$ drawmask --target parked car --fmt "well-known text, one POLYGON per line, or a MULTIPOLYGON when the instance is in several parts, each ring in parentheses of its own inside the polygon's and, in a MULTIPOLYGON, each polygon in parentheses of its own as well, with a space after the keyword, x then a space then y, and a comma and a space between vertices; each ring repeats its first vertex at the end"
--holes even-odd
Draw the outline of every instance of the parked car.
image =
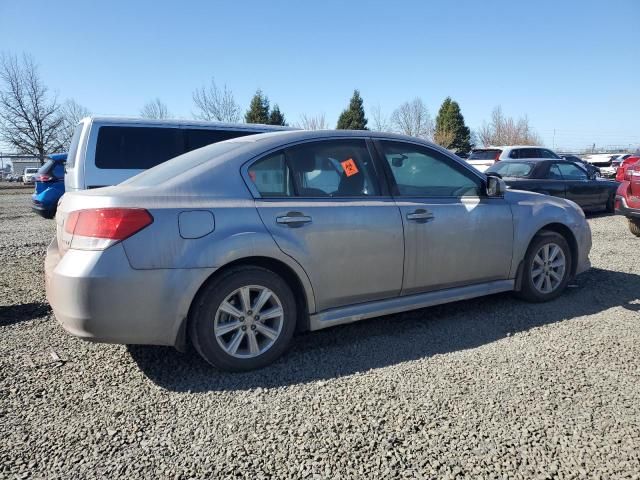
POLYGON ((582 166, 586 169, 589 176, 592 177, 600 177, 602 176, 600 168, 599 168, 592 164, 575 155, 562 155, 562 158, 582 166))
POLYGON ((66 167, 65 184, 66 192, 115 185, 145 170, 174 157, 209 144, 233 138, 259 133, 274 131, 293 130, 285 127, 251 124, 231 124, 185 120, 150 120, 131 118, 93 116, 82 119, 76 128, 71 143, 66 167))
POLYGON ((32 196, 32 210, 43 218, 50 219, 54 217, 56 212, 58 202, 64 193, 64 176, 65 162, 67 158, 67 153, 53 154, 48 156, 48 160, 38 171, 35 177, 35 190, 32 196))
POLYGON ((548 149, 536 146, 503 146, 499 147, 493 147, 474 149, 466 161, 482 172, 486 171, 490 167, 499 161, 511 159, 536 159, 540 158, 555 159, 561 158, 556 153, 548 149))
POLYGON ((616 173, 616 167, 612 166, 613 159, 616 159, 617 155, 603 154, 590 154, 585 156, 584 160, 590 164, 594 166, 599 168, 603 177, 608 178, 614 178, 616 173))
POLYGON ((38 168, 35 168, 29 167, 24 169, 23 175, 22 177, 22 181, 24 185, 30 184, 34 184, 35 182, 34 178, 38 171, 38 168))
POLYGON ((207 361, 224 370, 245 370, 265 366, 283 353, 295 330, 315 330, 386 314, 511 290, 533 302, 555 299, 575 275, 588 269, 591 232, 581 209, 573 202, 522 191, 505 191, 504 181, 495 176, 486 176, 446 150, 416 138, 376 132, 336 130, 283 132, 232 139, 184 154, 147 171, 115 187, 64 193, 56 215, 57 235, 49 247, 45 264, 47 297, 58 320, 69 333, 88 339, 112 343, 173 345, 182 348, 188 338, 207 361))
POLYGON ((607 212, 614 213, 615 193, 618 187, 617 181, 599 180, 593 175, 590 176, 582 165, 562 159, 556 160, 509 160, 499 163, 488 169, 487 173, 497 173, 504 179, 508 187, 513 189, 530 191, 567 199, 577 203, 583 210, 588 211, 606 210, 607 212))
POLYGON ((623 181, 627 167, 635 164, 640 160, 640 156, 631 156, 631 155, 622 160, 617 169, 615 179, 619 182, 623 181))
POLYGON ((616 213, 624 216, 628 219, 630 231, 636 236, 640 238, 640 159, 633 164, 628 166, 625 170, 623 178, 617 190, 615 203, 616 213))

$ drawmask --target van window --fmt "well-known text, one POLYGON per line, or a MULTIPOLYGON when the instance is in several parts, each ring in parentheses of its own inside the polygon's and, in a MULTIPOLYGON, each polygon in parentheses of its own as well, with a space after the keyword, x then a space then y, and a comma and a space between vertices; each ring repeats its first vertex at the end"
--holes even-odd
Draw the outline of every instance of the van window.
POLYGON ((148 169, 179 155, 184 152, 182 131, 178 128, 144 127, 103 126, 99 128, 95 157, 96 167, 102 169, 148 169))
POLYGON ((67 167, 71 168, 75 165, 76 157, 77 152, 82 132, 84 125, 83 123, 79 123, 76 127, 70 145, 68 153, 67 162, 67 167))
POLYGON ((185 129, 186 141, 186 151, 194 150, 210 144, 230 139, 262 132, 224 130, 198 129, 185 129))

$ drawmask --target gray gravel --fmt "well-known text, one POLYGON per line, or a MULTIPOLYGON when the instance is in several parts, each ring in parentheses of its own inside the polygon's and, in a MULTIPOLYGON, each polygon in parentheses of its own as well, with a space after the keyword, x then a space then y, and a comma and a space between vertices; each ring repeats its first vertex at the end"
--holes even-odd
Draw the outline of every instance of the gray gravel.
POLYGON ((194 354, 180 354, 169 348, 90 344, 66 335, 57 325, 45 301, 42 273, 43 255, 55 225, 30 213, 25 190, 0 189, 0 471, 0 477, 37 478, 232 478, 640 478, 640 242, 628 232, 623 218, 602 216, 590 219, 594 237, 593 270, 579 278, 578 286, 553 303, 538 305, 525 304, 505 294, 387 317, 299 336, 290 352, 274 366, 247 374, 222 374, 211 369, 194 354))

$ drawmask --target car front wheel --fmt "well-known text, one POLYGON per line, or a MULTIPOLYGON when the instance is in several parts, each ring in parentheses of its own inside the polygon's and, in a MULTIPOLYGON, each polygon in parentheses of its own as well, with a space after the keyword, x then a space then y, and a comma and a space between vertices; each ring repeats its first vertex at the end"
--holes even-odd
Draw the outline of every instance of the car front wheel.
POLYGON ((194 306, 190 323, 190 335, 193 345, 203 358, 218 369, 229 371, 245 371, 263 367, 277 359, 286 349, 294 333, 296 318, 296 304, 291 289, 282 278, 269 270, 258 267, 244 266, 233 268, 217 277, 207 285, 199 295, 194 306))
POLYGON ((545 231, 536 235, 529 246, 524 260, 522 276, 521 289, 518 293, 520 297, 528 301, 537 302, 549 301, 557 297, 564 291, 571 275, 572 257, 570 248, 564 237, 556 232, 545 231))

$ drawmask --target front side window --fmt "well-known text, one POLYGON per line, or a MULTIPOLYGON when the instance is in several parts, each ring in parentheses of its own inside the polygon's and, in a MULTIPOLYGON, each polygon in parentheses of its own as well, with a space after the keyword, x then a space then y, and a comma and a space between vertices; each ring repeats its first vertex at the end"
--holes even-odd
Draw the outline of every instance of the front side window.
POLYGON ((441 153, 427 148, 401 142, 388 142, 381 142, 383 153, 397 187, 397 192, 400 196, 421 197, 455 197, 480 196, 482 189, 482 183, 480 179, 441 153))
POLYGON ((530 162, 502 161, 504 162, 498 162, 486 171, 498 173, 504 177, 510 177, 521 178, 528 177, 531 173, 534 165, 530 162))
POLYGON ((574 164, 570 163, 559 163, 557 165, 562 175, 565 180, 587 180, 588 177, 586 172, 574 164))
POLYGON ((552 164, 549 169, 549 171, 547 175, 547 179, 558 180, 562 180, 563 178, 562 174, 559 169, 557 164, 552 164))
POLYGON ((556 154, 550 150, 546 149, 539 149, 540 151, 541 158, 546 158, 559 159, 560 157, 556 154))

